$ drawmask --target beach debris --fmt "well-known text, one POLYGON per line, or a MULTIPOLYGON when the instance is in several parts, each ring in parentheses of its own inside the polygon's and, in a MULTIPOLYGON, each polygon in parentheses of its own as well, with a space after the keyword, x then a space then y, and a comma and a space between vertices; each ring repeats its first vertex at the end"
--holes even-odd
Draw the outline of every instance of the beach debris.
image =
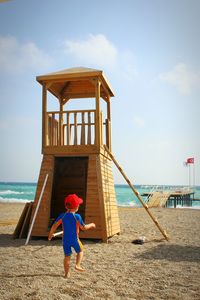
POLYGON ((55 237, 63 234, 63 231, 60 231, 55 233, 54 232, 53 237, 55 237))
POLYGON ((140 236, 140 237, 132 241, 133 244, 137 244, 141 245, 144 244, 145 240, 146 242, 146 237, 144 236, 140 236))

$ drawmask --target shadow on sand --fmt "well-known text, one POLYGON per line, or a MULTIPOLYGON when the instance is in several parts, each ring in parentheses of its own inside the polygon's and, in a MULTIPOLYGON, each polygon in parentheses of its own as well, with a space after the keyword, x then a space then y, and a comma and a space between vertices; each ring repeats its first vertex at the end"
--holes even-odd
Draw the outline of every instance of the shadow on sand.
POLYGON ((135 257, 146 260, 165 260, 177 262, 185 261, 192 262, 200 262, 200 247, 196 246, 188 245, 179 245, 173 244, 165 245, 167 244, 162 245, 162 244, 156 247, 149 250, 141 254, 135 256, 135 257))
MULTIPOLYGON (((6 247, 4 248, 14 247, 18 247, 25 246, 26 239, 14 239, 12 234, 0 234, 0 247, 6 247)), ((41 238, 43 237, 38 238, 34 237, 33 236, 30 240, 28 245, 31 246, 42 246, 39 248, 34 250, 37 251, 41 248, 42 248, 46 246, 61 246, 62 244, 62 238, 55 238, 50 241, 47 240, 47 237, 41 238)), ((102 241, 100 240, 94 240, 82 239, 80 240, 84 243, 82 244, 94 244, 99 243, 102 241)))
POLYGON ((62 275, 56 274, 38 273, 40 274, 18 274, 14 275, 8 274, 7 275, 6 273, 2 275, 1 273, 0 278, 18 278, 23 277, 21 278, 25 277, 23 278, 27 277, 25 278, 31 277, 29 278, 40 277, 45 277, 43 276, 48 277, 46 276, 53 277, 60 277, 58 278, 62 277, 65 278, 62 275))

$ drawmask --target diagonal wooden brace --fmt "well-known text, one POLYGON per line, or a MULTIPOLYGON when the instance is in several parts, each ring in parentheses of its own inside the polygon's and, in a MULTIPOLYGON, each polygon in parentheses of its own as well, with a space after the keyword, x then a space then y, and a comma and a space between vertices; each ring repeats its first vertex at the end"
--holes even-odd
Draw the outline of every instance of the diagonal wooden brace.
POLYGON ((123 176, 130 187, 145 209, 151 218, 162 234, 167 241, 169 241, 169 237, 166 232, 166 231, 162 229, 158 222, 149 210, 148 207, 148 206, 143 200, 139 193, 134 187, 131 183, 127 176, 126 176, 124 172, 112 154, 109 150, 106 145, 104 145, 105 149, 120 172, 123 176))

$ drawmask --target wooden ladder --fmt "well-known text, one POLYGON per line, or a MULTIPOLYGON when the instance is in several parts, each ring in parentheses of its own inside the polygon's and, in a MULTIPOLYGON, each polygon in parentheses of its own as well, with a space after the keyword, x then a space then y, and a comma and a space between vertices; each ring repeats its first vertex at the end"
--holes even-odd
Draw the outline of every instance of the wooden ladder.
POLYGON ((149 210, 147 205, 143 200, 139 193, 134 187, 131 183, 127 176, 126 176, 124 172, 112 154, 109 150, 107 146, 105 144, 104 147, 107 153, 108 153, 112 160, 115 164, 118 169, 125 179, 128 184, 132 190, 133 192, 141 203, 142 205, 145 209, 149 215, 160 231, 166 240, 169 241, 169 237, 166 232, 162 229, 157 220, 152 214, 149 210))

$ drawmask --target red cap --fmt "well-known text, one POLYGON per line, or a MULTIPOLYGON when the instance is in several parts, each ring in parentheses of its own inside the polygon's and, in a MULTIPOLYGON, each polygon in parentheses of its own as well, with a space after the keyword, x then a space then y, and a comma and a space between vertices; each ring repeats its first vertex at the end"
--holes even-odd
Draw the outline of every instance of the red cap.
POLYGON ((66 197, 65 198, 64 203, 67 208, 70 209, 74 209, 78 207, 79 205, 83 203, 83 200, 80 198, 75 194, 70 194, 66 197))

